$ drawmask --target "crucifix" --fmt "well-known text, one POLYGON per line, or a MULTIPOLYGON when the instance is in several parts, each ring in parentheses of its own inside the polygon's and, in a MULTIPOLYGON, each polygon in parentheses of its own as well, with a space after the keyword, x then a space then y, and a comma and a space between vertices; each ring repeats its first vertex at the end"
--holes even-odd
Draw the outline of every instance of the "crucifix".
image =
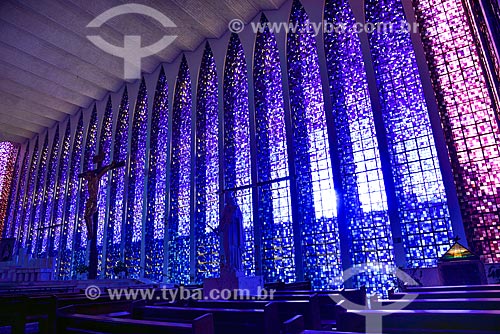
POLYGON ((111 164, 103 166, 104 157, 104 153, 101 152, 93 157, 93 163, 97 165, 96 169, 86 171, 78 175, 79 178, 82 178, 87 181, 88 194, 88 198, 86 202, 84 218, 87 228, 87 238, 90 242, 89 267, 89 272, 88 279, 94 279, 97 277, 97 265, 98 261, 97 246, 97 237, 94 235, 98 228, 98 204, 99 184, 100 180, 108 171, 125 166, 125 162, 123 161, 118 162, 114 161, 111 164))

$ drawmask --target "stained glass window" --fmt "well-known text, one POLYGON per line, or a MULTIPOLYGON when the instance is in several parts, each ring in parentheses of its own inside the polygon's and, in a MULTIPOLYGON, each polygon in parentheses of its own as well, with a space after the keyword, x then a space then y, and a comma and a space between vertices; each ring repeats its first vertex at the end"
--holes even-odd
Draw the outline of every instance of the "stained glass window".
POLYGON ((28 239, 29 241, 30 233, 29 229, 31 221, 33 202, 34 193, 35 189, 35 184, 37 172, 37 166, 39 155, 39 137, 37 137, 33 151, 31 156, 31 160, 27 176, 27 180, 26 191, 20 218, 20 224, 19 235, 18 240, 20 244, 20 248, 26 250, 26 246, 28 239))
POLYGON ((27 238, 26 244, 26 248, 30 254, 34 254, 37 236, 37 235, 41 227, 40 220, 43 209, 42 207, 46 172, 47 170, 48 146, 48 132, 45 137, 39 159, 38 167, 36 172, 37 176, 35 184, 35 191, 33 194, 33 200, 31 208, 31 220, 29 223, 29 232, 27 238))
MULTIPOLYGON (((51 222, 49 245, 49 251, 48 256, 58 258, 59 251, 61 244, 61 233, 63 232, 64 212, 65 214, 66 193, 68 177, 71 139, 71 128, 70 119, 68 118, 64 135, 60 146, 61 152, 59 156, 59 160, 57 174, 57 183, 54 196, 54 209, 51 222)), ((59 263, 58 259, 55 263, 54 273, 57 275, 59 268, 59 263)))
POLYGON ((15 197, 18 177, 17 173, 19 164, 19 151, 16 145, 10 142, 0 142, 0 235, 9 235, 10 231, 11 213, 13 213, 12 206, 12 202, 15 197))
POLYGON ((147 91, 144 79, 142 79, 137 97, 133 119, 131 138, 130 165, 128 182, 127 213, 124 235, 125 245, 124 249, 125 265, 129 268, 128 271, 132 278, 138 278, 141 270, 141 251, 142 229, 142 222, 144 203, 144 187, 146 160, 147 128, 148 108, 147 97, 147 91))
POLYGON ((162 68, 157 82, 152 113, 150 140, 148 183, 147 212, 145 236, 145 270, 144 274, 146 278, 162 281, 163 277, 164 251, 164 244, 167 215, 167 170, 168 148, 168 85, 164 70, 162 68))
POLYGON ((242 212, 243 218, 243 225, 245 232, 245 250, 243 256, 243 265, 246 275, 251 275, 255 273, 253 219, 251 180, 250 142, 249 123, 247 66, 243 49, 238 35, 233 33, 230 38, 225 61, 223 91, 224 115, 224 159, 225 163, 224 176, 224 191, 235 191, 234 196, 242 212))
POLYGON ((409 33, 404 27, 406 23, 401 0, 386 0, 382 1, 368 0, 366 4, 366 22, 385 22, 399 28, 384 32, 375 30, 369 38, 387 137, 392 170, 395 186, 400 222, 404 238, 408 265, 412 267, 433 266, 437 264, 437 259, 450 247, 450 240, 453 236, 445 191, 437 155, 428 112, 424 97, 413 48, 409 33))
MULTIPOLYGON (((101 275, 103 270, 103 248, 106 229, 106 223, 108 220, 108 193, 110 173, 106 173, 102 177, 99 184, 98 205, 98 222, 97 231, 95 231, 97 239, 98 265, 98 275, 101 275)), ((103 165, 109 165, 111 161, 112 127, 113 123, 113 113, 111 97, 109 96, 107 101, 105 110, 100 131, 98 154, 103 154, 104 156, 103 165)))
POLYGON ((55 185, 60 142, 59 141, 59 124, 57 124, 51 146, 50 157, 47 168, 47 174, 44 187, 45 191, 43 199, 39 228, 37 235, 36 243, 33 248, 35 256, 42 258, 47 256, 48 244, 50 232, 50 222, 52 217, 55 189, 55 185))
MULTIPOLYGON (((125 217, 125 201, 124 196, 125 186, 126 168, 118 168, 111 171, 109 197, 109 216, 106 234, 106 264, 105 273, 106 277, 113 277, 113 268, 120 259, 122 236, 122 224, 125 217)), ((120 104, 115 131, 113 160, 118 162, 127 161, 128 151, 129 108, 129 104, 127 88, 125 87, 120 104)))
MULTIPOLYGON (((327 0, 325 6, 325 20, 336 25, 343 25, 344 29, 325 33, 325 50, 332 102, 332 112, 334 116, 343 193, 343 198, 350 235, 350 248, 352 263, 356 265, 373 262, 394 264, 394 257, 387 202, 373 114, 369 95, 368 86, 359 37, 355 29, 356 22, 348 0, 327 0)), ((360 275, 357 284, 366 286, 368 290, 379 288, 388 281, 386 277, 360 275)))
MULTIPOLYGON (((295 280, 294 246, 289 175, 285 123, 284 105, 279 54, 275 37, 267 27, 256 35, 253 73, 256 122, 257 152, 259 207, 258 218, 262 227, 262 266, 265 282, 281 281, 287 283, 295 280)), ((260 22, 265 25, 268 21, 263 14, 260 22)))
POLYGON ((196 119, 196 168, 195 172, 196 192, 196 215, 195 219, 196 233, 196 281, 201 283, 204 278, 217 276, 219 269, 219 251, 220 247, 218 235, 214 231, 219 222, 219 182, 218 119, 218 79, 214 57, 209 44, 207 43, 203 54, 198 81, 197 92, 196 119))
POLYGON ((27 176, 29 175, 29 165, 30 143, 28 142, 25 149, 22 163, 20 167, 20 173, 19 180, 18 189, 15 202, 16 204, 14 209, 13 219, 11 223, 14 225, 13 231, 11 232, 11 236, 17 238, 18 241, 15 246, 15 255, 17 252, 17 248, 21 240, 21 233, 23 218, 23 214, 26 200, 25 196, 27 176))
POLYGON ((498 107, 491 98, 488 85, 471 29, 463 3, 459 1, 423 0, 414 2, 433 83, 435 89, 450 154, 465 229, 469 246, 487 263, 500 263, 500 236, 498 203, 500 203, 500 133, 498 121, 498 107))
MULTIPOLYGON (((87 180, 86 182, 83 178, 80 183, 78 213, 78 221, 75 232, 74 257, 74 261, 73 266, 83 265, 86 264, 87 228, 84 217, 86 204, 89 197, 87 180)), ((97 122, 97 112, 96 105, 94 104, 86 131, 86 139, 83 154, 83 163, 81 171, 83 172, 94 169, 93 157, 96 153, 98 123, 97 122)))
POLYGON ((192 101, 191 90, 191 80, 188 65, 185 57, 182 58, 176 82, 173 105, 172 132, 172 148, 171 167, 170 190, 170 215, 168 228, 169 232, 168 249, 169 254, 168 261, 168 276, 170 281, 184 284, 190 282, 190 202, 191 186, 190 182, 191 164, 191 105, 192 101))
POLYGON ((289 84, 292 119, 292 133, 295 156, 296 176, 298 195, 295 201, 299 211, 304 272, 305 279, 310 280, 315 289, 334 288, 336 284, 332 279, 339 276, 341 271, 340 249, 336 213, 336 196, 333 183, 332 166, 331 162, 321 80, 320 76, 316 42, 312 31, 307 29, 308 17, 302 5, 298 0, 294 0, 290 17, 290 23, 297 25, 298 29, 294 32, 290 32, 287 36, 287 51, 289 84))
MULTIPOLYGON (((77 221, 78 200, 78 196, 74 195, 75 196, 66 196, 64 220, 59 253, 59 277, 62 279, 71 279, 72 256, 74 240, 74 234, 77 221)), ((84 131, 83 118, 83 114, 81 111, 73 140, 70 164, 68 177, 67 194, 78 194, 79 188, 80 190, 81 180, 77 177, 81 169, 81 163, 83 152, 83 137, 84 131)))

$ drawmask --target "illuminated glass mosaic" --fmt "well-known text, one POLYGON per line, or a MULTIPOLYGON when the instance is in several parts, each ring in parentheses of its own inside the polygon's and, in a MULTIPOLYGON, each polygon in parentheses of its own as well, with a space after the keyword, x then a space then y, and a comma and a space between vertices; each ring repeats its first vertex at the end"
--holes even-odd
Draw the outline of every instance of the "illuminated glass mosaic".
POLYGON ((35 186, 35 191, 33 194, 33 200, 31 208, 32 213, 31 216, 31 220, 29 224, 29 233, 28 238, 26 244, 26 248, 29 253, 33 255, 35 248, 37 237, 37 235, 41 228, 40 223, 41 214, 43 210, 42 206, 43 202, 45 179, 47 169, 48 147, 48 133, 46 133, 44 141, 40 154, 37 172, 37 176, 35 186))
MULTIPOLYGON (((108 205, 107 198, 108 194, 109 178, 110 173, 106 173, 102 177, 99 184, 98 207, 98 220, 97 235, 98 269, 97 274, 101 275, 103 268, 103 247, 106 223, 108 219, 107 211, 108 205)), ((111 163, 111 149, 112 137, 113 113, 111 97, 109 95, 104 114, 100 131, 99 144, 97 153, 103 153, 104 155, 103 165, 107 165, 111 163)))
POLYGON ((164 251, 164 244, 167 216, 167 179, 168 137, 168 85, 165 73, 162 66, 157 82, 152 113, 150 136, 149 165, 147 189, 147 213, 145 229, 145 268, 144 274, 146 278, 162 281, 163 277, 164 251))
POLYGON ((0 142, 0 235, 4 235, 4 227, 7 235, 11 232, 8 231, 9 225, 8 214, 7 210, 9 205, 9 200, 12 188, 12 193, 16 194, 17 178, 17 174, 15 169, 17 169, 17 159, 19 159, 17 146, 10 142, 0 142))
MULTIPOLYGON (((262 227, 262 266, 265 282, 274 282, 279 281, 287 283, 295 280, 294 248, 289 174, 285 124, 284 105, 279 54, 275 37, 267 28, 256 36, 253 73, 256 122, 257 154, 258 186, 259 197, 258 210, 258 218, 262 227)), ((266 24, 267 20, 263 14, 260 22, 266 24)))
MULTIPOLYGON (((75 228, 77 223, 77 218, 78 202, 79 196, 67 196, 64 206, 65 211, 64 216, 63 229, 60 238, 59 261, 59 279, 71 279, 72 275, 71 271, 75 228)), ((73 139, 71 156, 69 168, 67 190, 66 194, 78 194, 81 184, 81 180, 77 177, 80 172, 83 153, 83 138, 84 132, 83 115, 81 111, 73 139)))
POLYGON ((468 244, 481 258, 486 263, 500 263, 500 246, 499 211, 498 206, 500 202, 500 132, 498 122, 498 107, 491 98, 485 72, 481 66, 481 60, 463 3, 458 1, 428 0, 421 0, 414 3, 434 87, 437 94, 438 104, 450 154, 468 244))
MULTIPOLYGON (((449 248, 453 235, 444 186, 437 156, 433 135, 410 36, 406 29, 394 29, 394 32, 373 32, 369 37, 375 72, 388 142, 389 152, 395 186, 399 216, 405 244, 408 267, 422 267, 435 266, 439 257, 449 248)), ((406 23, 401 0, 374 1, 368 0, 366 4, 366 22, 391 22, 397 27, 404 27, 406 23)))
POLYGON ((179 70, 176 82, 173 105, 172 132, 172 145, 171 168, 170 191, 170 214, 168 228, 169 233, 168 248, 169 255, 168 260, 168 277, 171 282, 182 283, 190 283, 190 198, 191 148, 191 104, 192 100, 191 91, 191 80, 188 65, 185 57, 183 57, 179 70))
POLYGON ((147 91, 144 79, 142 79, 137 97, 133 119, 131 138, 130 161, 130 169, 128 174, 127 201, 127 216, 125 222, 124 239, 125 243, 124 252, 125 264, 128 268, 128 273, 131 278, 138 278, 141 271, 141 252, 142 230, 142 222, 144 203, 144 188, 146 160, 147 128, 148 107, 147 98, 148 100, 147 91))
MULTIPOLYGON (((338 145, 338 153, 345 211, 350 233, 350 251, 353 265, 375 262, 394 264, 394 257, 387 202, 373 114, 369 95, 368 86, 359 37, 356 32, 354 16, 347 0, 327 0, 325 6, 325 21, 345 26, 344 31, 331 31, 325 34, 325 52, 330 85, 330 91, 338 145)), ((359 275, 357 284, 364 285, 371 292, 390 282, 386 276, 368 277, 359 275)))
POLYGON ((204 278, 219 276, 219 238, 214 229, 219 225, 219 164, 218 141, 218 79, 214 57, 208 42, 203 53, 198 81, 197 92, 196 117, 196 168, 195 172, 196 196, 195 224, 196 228, 196 281, 201 283, 204 278))
MULTIPOLYGON (((124 197, 125 185, 126 168, 118 168, 111 171, 109 197, 109 216, 106 234, 106 263, 105 274, 108 278, 114 276, 113 269, 116 264, 121 258, 122 224, 125 217, 125 201, 124 197)), ((114 161, 127 161, 128 149, 129 110, 129 104, 127 88, 125 87, 119 108, 115 132, 113 158, 114 161)))
POLYGON ((20 174, 19 178, 18 189, 15 202, 16 204, 13 210, 13 218, 11 224, 14 224, 13 231, 9 234, 13 237, 17 238, 18 241, 15 246, 15 250, 14 254, 17 254, 17 248, 21 239, 22 220, 23 216, 25 199, 25 192, 26 186, 27 176, 29 172, 29 161, 30 143, 28 140, 24 153, 23 160, 20 167, 20 174))
POLYGON ((48 244, 50 232, 54 200, 57 166, 60 142, 59 141, 59 124, 57 124, 52 142, 49 161, 48 160, 47 173, 44 189, 45 189, 42 206, 39 228, 37 235, 36 245, 33 246, 35 256, 42 258, 47 256, 48 244))
MULTIPOLYGON (((84 219, 86 203, 89 196, 88 191, 87 180, 81 179, 79 194, 78 215, 78 219, 75 232, 74 257, 73 266, 84 265, 87 263, 86 257, 87 239, 87 227, 84 219)), ((96 105, 94 104, 87 127, 85 144, 83 154, 83 164, 81 168, 82 172, 95 169, 93 161, 93 157, 96 153, 97 135, 98 126, 96 105)))
POLYGON ((324 107, 322 87, 320 76, 316 42, 312 31, 307 29, 308 17, 301 3, 297 0, 293 3, 289 22, 300 28, 287 34, 287 51, 289 84, 292 119, 292 133, 295 156, 296 174, 296 180, 298 195, 294 201, 297 205, 300 219, 302 254, 304 269, 304 278, 311 281, 314 289, 336 288, 333 278, 340 276, 341 270, 340 250, 336 212, 336 195, 334 189, 330 152, 324 107))
POLYGON ((245 232, 245 250, 243 256, 243 265, 246 276, 255 274, 253 218, 251 178, 250 140, 249 125, 248 89, 247 66, 243 49, 238 35, 233 33, 230 38, 225 61, 223 87, 224 119, 224 159, 225 163, 224 178, 224 191, 231 191, 235 189, 234 196, 243 216, 243 225, 245 232))
MULTIPOLYGON (((68 178, 71 141, 71 127, 70 120, 69 117, 60 147, 59 163, 57 173, 57 182, 54 197, 54 208, 51 223, 49 243, 49 257, 53 257, 58 258, 61 242, 61 234, 63 230, 63 226, 66 200, 66 190, 68 178)), ((59 261, 55 260, 55 264, 54 273, 57 274, 59 266, 59 261)))
POLYGON ((39 157, 39 137, 37 137, 35 143, 31 158, 30 166, 28 172, 26 190, 22 211, 21 220, 21 224, 19 232, 18 242, 20 243, 20 248, 26 250, 26 246, 30 236, 30 228, 31 220, 34 194, 36 183, 37 169, 37 165, 39 157))

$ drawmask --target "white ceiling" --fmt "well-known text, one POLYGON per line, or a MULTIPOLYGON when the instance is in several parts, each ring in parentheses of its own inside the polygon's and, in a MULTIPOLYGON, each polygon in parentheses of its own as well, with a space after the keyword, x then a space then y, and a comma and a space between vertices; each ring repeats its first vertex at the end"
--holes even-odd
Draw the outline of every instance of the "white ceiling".
POLYGON ((247 23, 261 11, 279 8, 285 0, 143 0, 131 1, 107 0, 0 0, 0 141, 24 142, 82 108, 87 108, 93 101, 102 99, 108 91, 117 91, 123 84, 123 60, 103 51, 90 42, 86 36, 91 34, 100 35, 111 44, 123 45, 124 34, 142 35, 142 46, 157 42, 167 31, 178 36, 172 44, 158 54, 142 59, 142 71, 151 73, 162 62, 172 62, 182 51, 193 51, 207 38, 219 38, 226 32, 228 23, 233 19, 240 19, 247 23), (86 28, 87 24, 101 13, 113 7, 132 2, 149 6, 158 10, 174 22, 177 28, 163 28, 160 23, 146 16, 134 14, 123 15, 109 20, 101 28, 86 28))

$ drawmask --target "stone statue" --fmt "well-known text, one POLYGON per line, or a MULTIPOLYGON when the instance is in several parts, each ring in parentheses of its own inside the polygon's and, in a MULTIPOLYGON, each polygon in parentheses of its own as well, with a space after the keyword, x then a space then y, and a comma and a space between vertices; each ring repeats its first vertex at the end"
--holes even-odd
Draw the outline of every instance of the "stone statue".
POLYGON ((220 236, 222 253, 221 260, 221 272, 223 271, 242 272, 242 260, 245 243, 245 238, 243 226, 243 219, 241 211, 231 192, 225 192, 225 204, 217 230, 220 236))
POLYGON ((123 161, 119 162, 113 161, 110 165, 102 166, 104 159, 104 153, 101 152, 93 157, 93 163, 97 165, 96 170, 88 170, 78 175, 79 178, 82 178, 87 181, 88 193, 88 197, 86 204, 84 217, 87 228, 87 239, 92 240, 94 236, 93 225, 93 215, 97 212, 99 185, 100 180, 104 174, 113 169, 125 166, 125 162, 123 161))

